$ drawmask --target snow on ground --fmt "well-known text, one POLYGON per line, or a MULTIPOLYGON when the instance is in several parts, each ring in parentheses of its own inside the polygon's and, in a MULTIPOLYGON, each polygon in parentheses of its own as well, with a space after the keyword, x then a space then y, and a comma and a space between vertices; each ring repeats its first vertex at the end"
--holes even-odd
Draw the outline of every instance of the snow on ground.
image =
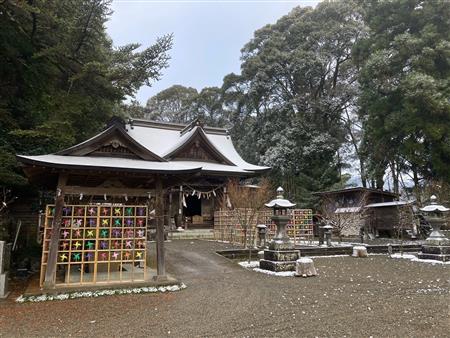
POLYGON ((420 262, 432 264, 437 264, 450 265, 450 262, 444 262, 436 260, 422 259, 420 259, 416 256, 412 254, 404 254, 396 253, 391 255, 391 258, 399 258, 408 259, 414 262, 420 262))

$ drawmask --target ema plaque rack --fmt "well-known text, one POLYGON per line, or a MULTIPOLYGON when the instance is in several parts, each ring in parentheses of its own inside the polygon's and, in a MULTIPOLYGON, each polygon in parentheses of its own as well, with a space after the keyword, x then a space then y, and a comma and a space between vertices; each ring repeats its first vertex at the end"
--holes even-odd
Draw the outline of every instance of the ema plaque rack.
MULTIPOLYGON (((63 209, 57 257, 56 285, 77 285, 145 281, 147 277, 146 264, 146 243, 148 208, 143 205, 66 205, 63 209)), ((46 211, 40 283, 42 287, 48 258, 53 219, 55 210, 54 205, 48 205, 46 211)))

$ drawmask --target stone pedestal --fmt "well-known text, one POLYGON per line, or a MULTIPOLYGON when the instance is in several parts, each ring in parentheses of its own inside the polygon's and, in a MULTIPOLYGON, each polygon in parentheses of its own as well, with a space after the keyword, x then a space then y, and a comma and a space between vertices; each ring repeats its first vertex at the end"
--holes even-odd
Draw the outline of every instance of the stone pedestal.
POLYGON ((264 251, 264 259, 260 259, 260 268, 276 272, 289 271, 296 271, 296 262, 300 257, 300 251, 295 249, 294 244, 290 242, 290 238, 286 234, 285 227, 290 218, 289 216, 283 215, 277 215, 272 217, 277 226, 277 235, 269 244, 269 249, 264 251))
POLYGON ((421 251, 418 255, 418 259, 425 259, 436 260, 444 262, 450 261, 450 240, 446 239, 434 240, 427 240, 425 244, 422 247, 421 251))
POLYGON ((9 295, 8 286, 8 282, 10 262, 11 244, 7 244, 6 242, 2 241, 0 241, 0 298, 5 298, 9 295))
POLYGON ((294 274, 298 277, 307 277, 316 276, 317 274, 313 261, 311 258, 303 257, 305 258, 301 258, 296 261, 296 274, 294 274))

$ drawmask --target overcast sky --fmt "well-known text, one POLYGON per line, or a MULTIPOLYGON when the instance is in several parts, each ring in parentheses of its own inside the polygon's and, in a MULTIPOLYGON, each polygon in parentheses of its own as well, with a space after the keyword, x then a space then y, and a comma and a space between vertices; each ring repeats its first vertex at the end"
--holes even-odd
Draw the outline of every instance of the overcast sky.
POLYGON ((107 25, 108 32, 116 46, 134 42, 140 43, 145 47, 154 43, 157 37, 170 33, 174 33, 174 46, 170 53, 171 57, 169 68, 165 70, 162 79, 150 87, 144 87, 137 93, 137 99, 144 105, 148 98, 162 90, 176 84, 193 87, 199 90, 207 86, 220 86, 224 76, 232 72, 239 73, 240 69, 240 49, 253 37, 253 32, 267 24, 276 22, 278 18, 290 12, 293 7, 299 6, 314 6, 318 1, 275 0, 271 1, 257 0, 167 0, 163 1, 145 0, 114 0, 112 4, 113 15, 107 25))

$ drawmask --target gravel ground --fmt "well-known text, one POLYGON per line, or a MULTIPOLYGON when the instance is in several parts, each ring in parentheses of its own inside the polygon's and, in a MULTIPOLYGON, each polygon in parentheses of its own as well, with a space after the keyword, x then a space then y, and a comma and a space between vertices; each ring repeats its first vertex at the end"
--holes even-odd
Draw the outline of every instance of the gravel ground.
POLYGON ((182 291, 172 293, 131 295, 39 303, 16 304, 11 300, 0 303, 0 336, 54 336, 83 336, 116 337, 120 336, 193 337, 368 337, 448 337, 450 332, 449 291, 450 266, 437 265, 389 259, 385 256, 372 256, 366 259, 359 259, 348 257, 314 259, 319 276, 312 278, 275 277, 243 269, 235 263, 213 253, 218 249, 224 249, 228 245, 212 242, 187 240, 167 243, 168 270, 187 284, 188 288, 182 291))

